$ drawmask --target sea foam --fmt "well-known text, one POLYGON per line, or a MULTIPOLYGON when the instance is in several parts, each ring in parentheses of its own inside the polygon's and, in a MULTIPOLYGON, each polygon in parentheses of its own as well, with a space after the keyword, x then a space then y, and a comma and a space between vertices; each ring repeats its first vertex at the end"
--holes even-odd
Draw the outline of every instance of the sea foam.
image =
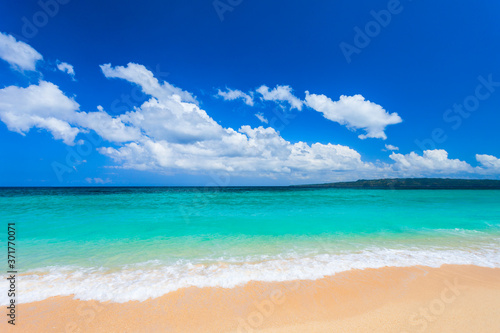
MULTIPOLYGON (((370 248, 360 251, 331 254, 320 254, 312 256, 300 256, 296 254, 281 255, 273 257, 267 256, 257 260, 253 258, 244 261, 225 258, 221 261, 207 260, 188 261, 180 260, 175 263, 166 264, 156 260, 132 265, 126 265, 118 269, 109 269, 102 267, 87 268, 71 266, 54 266, 31 270, 18 277, 18 303, 24 303, 43 300, 55 296, 66 296, 73 295, 76 299, 121 302, 134 300, 141 301, 158 297, 182 288, 191 287, 217 287, 230 288, 253 281, 267 281, 314 280, 340 272, 355 269, 378 268, 387 266, 404 267, 417 265, 439 267, 444 264, 470 264, 487 267, 500 267, 500 249, 497 243, 479 248, 469 249, 445 249, 441 248, 417 249, 400 249, 370 248)), ((8 301, 6 294, 0 294, 0 303, 5 306, 8 301)), ((1 279, 0 290, 7 290, 6 278, 1 279)))

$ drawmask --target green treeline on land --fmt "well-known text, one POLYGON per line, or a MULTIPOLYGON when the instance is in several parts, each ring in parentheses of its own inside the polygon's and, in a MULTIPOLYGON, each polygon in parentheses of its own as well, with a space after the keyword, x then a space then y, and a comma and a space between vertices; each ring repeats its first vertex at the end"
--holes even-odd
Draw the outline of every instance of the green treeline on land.
POLYGON ((397 178, 395 179, 361 180, 350 182, 342 182, 321 184, 303 185, 297 186, 295 187, 326 188, 345 188, 376 189, 500 189, 500 180, 464 179, 425 178, 397 178))

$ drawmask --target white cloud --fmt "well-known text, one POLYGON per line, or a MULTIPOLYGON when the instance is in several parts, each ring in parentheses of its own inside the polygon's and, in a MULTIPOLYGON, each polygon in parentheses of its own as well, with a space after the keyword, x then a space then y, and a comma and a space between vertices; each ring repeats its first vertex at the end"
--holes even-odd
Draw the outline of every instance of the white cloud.
POLYGON ((144 170, 179 170, 191 172, 224 171, 242 175, 267 175, 276 174, 309 176, 308 172, 330 172, 334 170, 368 170, 374 167, 370 164, 363 162, 359 153, 349 147, 329 144, 325 145, 317 143, 310 145, 300 142, 294 144, 285 140, 273 128, 243 126, 237 130, 222 127, 195 103, 182 101, 176 94, 167 95, 160 89, 152 89, 150 81, 141 79, 150 76, 141 71, 122 76, 132 82, 138 83, 151 98, 138 108, 119 117, 121 121, 141 131, 142 137, 119 147, 100 147, 99 152, 112 158, 123 167, 144 170))
POLYGON ((228 128, 222 130, 220 137, 208 138, 195 142, 185 143, 173 142, 150 137, 145 138, 140 142, 131 142, 120 148, 101 148, 100 152, 114 159, 125 167, 142 170, 157 170, 210 171, 226 171, 238 174, 268 175, 274 173, 279 173, 287 175, 303 173, 310 171, 324 171, 366 168, 370 166, 363 163, 359 154, 350 148, 338 145, 330 145, 314 144, 310 146, 301 142, 293 144, 285 140, 272 128, 242 126, 238 131, 228 128))
POLYGON ((220 96, 221 97, 225 100, 230 100, 230 101, 238 99, 242 99, 247 105, 252 106, 254 105, 253 96, 253 94, 247 94, 238 89, 233 90, 229 88, 226 88, 226 91, 221 91, 219 88, 216 96, 220 96))
POLYGON ((194 103, 181 102, 175 95, 170 99, 159 100, 154 97, 147 101, 139 108, 134 111, 123 114, 120 119, 141 130, 146 136, 160 140, 165 140, 174 143, 178 143, 185 144, 220 138, 224 135, 226 131, 194 103))
POLYGON ((283 86, 277 85, 274 89, 270 90, 267 86, 263 85, 255 91, 262 95, 262 99, 268 101, 281 102, 285 102, 289 103, 291 108, 295 108, 299 110, 302 110, 303 103, 300 99, 293 95, 291 86, 283 86))
POLYGON ((396 153, 392 153, 389 157, 396 163, 392 166, 394 170, 401 171, 416 175, 442 173, 451 174, 465 172, 474 172, 473 168, 466 162, 458 159, 449 159, 447 151, 440 149, 434 150, 425 150, 422 156, 417 154, 414 152, 405 155, 396 153))
POLYGON ((482 154, 478 154, 476 155, 476 159, 482 166, 482 167, 486 169, 486 171, 500 172, 500 159, 496 157, 491 155, 482 154))
POLYGON ((130 65, 126 68, 104 67, 103 71, 110 77, 123 77, 141 87, 151 98, 139 107, 118 116, 111 116, 100 106, 97 112, 81 112, 77 103, 63 94, 56 85, 44 81, 26 88, 8 87, 0 90, 0 117, 11 130, 24 134, 34 127, 42 128, 51 132, 56 139, 62 139, 67 144, 73 144, 78 133, 88 130, 94 130, 104 139, 119 146, 99 147, 99 151, 117 161, 122 167, 142 170, 177 171, 187 172, 226 171, 242 175, 284 175, 306 177, 312 172, 330 172, 334 170, 368 170, 374 166, 362 161, 360 154, 351 148, 339 145, 307 144, 302 142, 292 143, 285 140, 273 128, 243 126, 237 130, 222 127, 194 102, 186 102, 190 94, 165 82, 160 84, 143 66, 130 65))
POLYGON ((255 116, 263 123, 268 124, 268 119, 266 118, 265 117, 263 113, 256 113, 255 116))
POLYGON ((311 145, 301 142, 293 144, 283 139, 271 128, 252 128, 244 126, 236 132, 229 130, 226 136, 218 140, 211 140, 200 142, 196 145, 172 143, 163 140, 159 141, 150 139, 141 143, 133 142, 119 148, 101 148, 100 152, 113 158, 116 162, 121 163, 123 167, 141 170, 169 170, 196 171, 226 171, 236 175, 255 176, 268 176, 273 174, 305 177, 317 176, 317 172, 328 172, 346 170, 368 170, 372 166, 361 161, 361 156, 356 151, 342 145, 324 145, 318 143, 311 145))
MULTIPOLYGON (((291 87, 277 85, 274 89, 270 90, 266 85, 263 85, 255 91, 262 96, 261 99, 267 101, 273 101, 279 104, 283 107, 283 103, 289 104, 291 109, 295 108, 301 111, 304 104, 314 110, 322 113, 325 118, 346 126, 351 130, 364 129, 366 133, 357 136, 362 139, 371 138, 377 138, 386 139, 385 128, 389 125, 401 123, 403 119, 396 113, 389 113, 381 106, 367 100, 361 95, 348 96, 342 95, 338 101, 333 101, 325 95, 310 94, 307 90, 305 102, 301 100, 294 95, 291 87)), ((253 93, 250 95, 246 94, 239 90, 226 89, 228 90, 225 92, 218 90, 218 96, 222 96, 226 100, 232 100, 240 98, 245 99, 248 105, 253 105, 253 93)))
POLYGON ((54 84, 46 81, 40 81, 39 85, 31 85, 26 88, 11 86, 0 90, 0 118, 7 126, 9 130, 25 135, 32 128, 40 128, 51 132, 55 139, 63 140, 64 144, 73 145, 78 134, 86 129, 92 129, 104 139, 113 142, 124 142, 141 139, 140 129, 126 125, 121 119, 127 115, 113 117, 102 110, 98 112, 77 112, 80 106, 74 100, 68 97, 54 84))
POLYGON ((35 71, 37 61, 42 60, 43 56, 34 49, 29 45, 21 41, 17 41, 13 36, 6 34, 0 32, 0 58, 4 60, 9 63, 12 67, 18 70, 26 70, 35 71))
POLYGON ((76 136, 80 131, 77 128, 70 126, 69 122, 74 119, 74 111, 79 108, 78 103, 64 95, 57 86, 49 82, 41 81, 38 85, 31 85, 26 88, 21 88, 14 86, 7 87, 0 90, 0 118, 7 126, 9 130, 17 132, 23 135, 34 127, 45 129, 51 132, 55 139, 61 139, 67 144, 73 144, 76 136))
POLYGON ((74 69, 72 65, 65 62, 60 62, 57 64, 57 68, 61 71, 71 76, 74 81, 75 74, 74 69))
POLYGON ((73 116, 74 123, 81 127, 94 130, 97 134, 107 141, 119 143, 132 141, 141 139, 141 130, 132 126, 128 126, 123 119, 127 116, 125 115, 112 117, 101 108, 99 112, 83 112, 75 113, 74 118, 73 116))
POLYGON ((351 129, 363 129, 367 133, 359 136, 360 139, 371 138, 380 138, 385 140, 387 138, 385 131, 386 126, 403 122, 397 113, 390 114, 379 105, 367 100, 361 95, 348 96, 342 95, 338 101, 333 101, 325 95, 318 95, 306 93, 306 104, 313 109, 322 113, 324 117, 330 120, 346 126, 351 129))
POLYGON ((308 172, 330 172, 334 170, 368 170, 373 167, 367 163, 362 162, 360 154, 351 148, 339 145, 308 144, 301 142, 293 144, 285 140, 273 128, 243 126, 237 130, 222 127, 194 103, 183 102, 177 94, 167 95, 160 89, 156 91, 159 95, 153 97, 134 110, 118 116, 111 116, 100 106, 97 112, 79 112, 77 103, 63 94, 56 85, 42 80, 39 85, 32 85, 27 88, 9 87, 0 90, 0 117, 7 125, 9 129, 23 134, 33 127, 43 128, 51 132, 56 139, 62 139, 67 144, 73 144, 78 133, 90 129, 95 131, 104 139, 122 147, 102 147, 98 150, 103 154, 111 157, 125 168, 144 170, 178 170, 191 172, 213 170, 221 170, 243 175, 267 175, 276 174, 308 176, 308 172))
POLYGON ((385 144, 385 149, 391 151, 398 151, 399 149, 399 148, 393 145, 389 144, 385 144))
MULTIPOLYGON (((421 156, 413 152, 406 155, 391 153, 393 164, 365 162, 356 150, 343 145, 297 142, 293 143, 286 140, 273 128, 242 126, 238 129, 225 128, 212 119, 198 104, 191 94, 165 82, 160 82, 142 65, 130 64, 126 67, 100 66, 107 77, 122 78, 138 85, 150 98, 141 105, 120 115, 112 116, 99 105, 96 112, 79 112, 79 105, 73 99, 68 97, 54 84, 43 81, 25 88, 12 86, 0 90, 0 118, 11 130, 25 135, 31 128, 40 128, 51 132, 54 137, 69 145, 73 145, 79 133, 92 130, 108 142, 97 148, 100 153, 110 157, 117 163, 116 167, 169 173, 182 172, 194 173, 227 172, 233 175, 252 177, 282 177, 290 179, 306 179, 324 182, 340 179, 372 178, 411 175, 451 174, 481 172, 500 172, 498 158, 488 155, 476 155, 483 167, 473 168, 464 161, 449 158, 445 150, 427 150, 421 156)), ((89 178, 91 183, 104 184, 107 180, 89 178)), ((370 103, 369 107, 380 111, 381 107, 370 103)), ((257 112, 256 117, 265 122, 263 114, 257 112)), ((397 149, 397 147, 386 145, 387 149, 397 149)))
POLYGON ((111 180, 108 178, 104 179, 104 180, 101 178, 93 178, 87 177, 89 178, 85 178, 85 181, 90 184, 94 183, 95 184, 104 184, 111 183, 111 180))
POLYGON ((166 81, 160 84, 151 71, 147 70, 145 66, 133 63, 128 63, 126 67, 122 66, 117 66, 112 68, 110 64, 105 64, 100 66, 103 73, 107 78, 121 78, 141 86, 144 92, 149 95, 154 96, 160 100, 167 99, 175 95, 179 96, 182 101, 187 102, 197 103, 195 98, 189 93, 168 83, 166 81))

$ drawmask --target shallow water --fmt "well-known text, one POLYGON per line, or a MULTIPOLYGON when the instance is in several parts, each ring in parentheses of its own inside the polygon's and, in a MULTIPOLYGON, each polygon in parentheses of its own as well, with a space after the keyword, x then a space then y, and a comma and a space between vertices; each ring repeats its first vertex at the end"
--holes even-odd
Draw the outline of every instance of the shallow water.
MULTIPOLYGON (((500 268, 500 191, 486 190, 404 190, 296 189, 280 188, 103 188, 0 189, 0 207, 3 222, 16 222, 17 269, 23 274, 20 278, 20 302, 29 302, 53 296, 75 294, 77 298, 120 301, 139 300, 160 296, 176 289, 189 286, 217 286, 230 287, 253 280, 276 281, 299 279, 315 279, 354 268, 423 265, 438 267, 442 264, 470 264, 500 268)), ((7 228, 2 228, 0 235, 3 244, 7 237, 7 228)), ((6 295, 0 295, 0 304, 7 302, 6 295)))

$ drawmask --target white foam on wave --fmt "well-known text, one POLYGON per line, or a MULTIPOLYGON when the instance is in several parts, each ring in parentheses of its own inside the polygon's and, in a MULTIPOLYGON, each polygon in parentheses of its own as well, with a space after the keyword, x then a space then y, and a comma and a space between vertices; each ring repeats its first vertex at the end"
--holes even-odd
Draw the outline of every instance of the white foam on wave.
MULTIPOLYGON (((103 268, 49 267, 28 272, 24 275, 18 277, 18 304, 42 300, 50 297, 72 295, 79 300, 91 300, 121 302, 133 300, 143 301, 150 298, 156 298, 181 288, 192 287, 218 287, 231 288, 252 281, 267 281, 314 280, 340 272, 355 269, 378 268, 387 266, 402 267, 418 265, 438 267, 444 264, 470 264, 487 267, 500 267, 500 248, 493 243, 494 246, 478 249, 390 249, 376 248, 360 251, 335 254, 323 254, 307 257, 301 257, 297 255, 262 258, 259 262, 243 261, 239 262, 231 261, 204 263, 196 263, 181 260, 173 264, 163 264, 159 261, 152 261, 140 264, 128 265, 116 270, 111 270, 103 268)), ((0 296, 0 305, 6 305, 8 301, 7 294, 3 292, 0 296)), ((0 290, 7 290, 7 279, 2 277, 0 290)))

